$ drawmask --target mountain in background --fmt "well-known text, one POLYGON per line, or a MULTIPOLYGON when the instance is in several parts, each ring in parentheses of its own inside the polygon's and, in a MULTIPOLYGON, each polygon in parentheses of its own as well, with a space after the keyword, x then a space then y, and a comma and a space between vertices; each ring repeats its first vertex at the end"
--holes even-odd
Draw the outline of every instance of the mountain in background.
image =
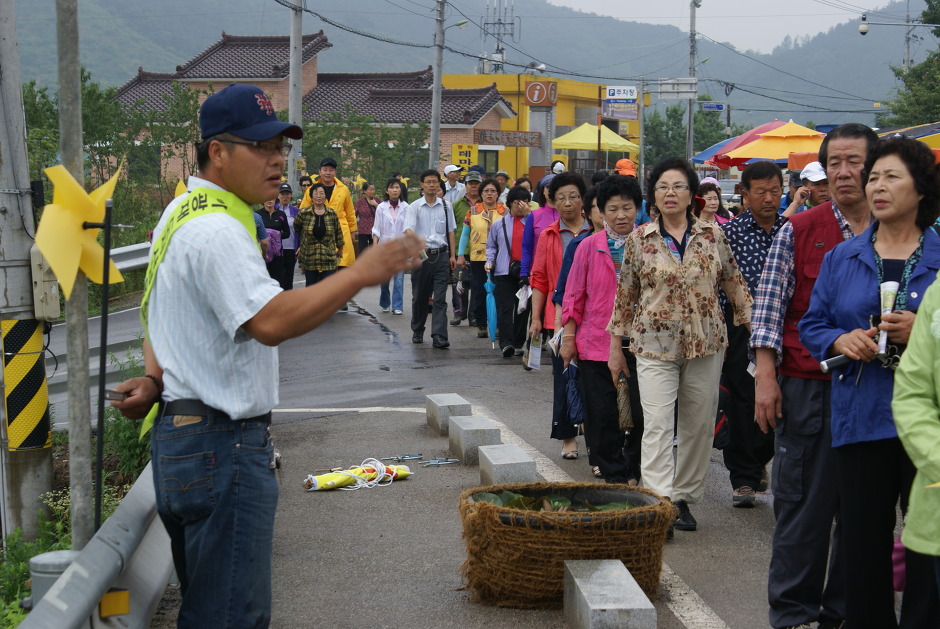
MULTIPOLYGON (((873 122, 874 103, 890 101, 897 86, 889 65, 901 65, 904 54, 904 27, 871 25, 868 36, 860 36, 856 20, 812 37, 791 36, 769 54, 735 50, 733 42, 715 42, 703 36, 698 38, 697 70, 701 92, 731 104, 732 122, 754 124, 776 118, 815 123, 873 122)), ((94 79, 106 85, 121 85, 137 73, 137 68, 168 73, 219 39, 222 32, 239 35, 289 34, 290 11, 274 0, 83 0, 79 5, 80 57, 94 79)), ((547 65, 546 76, 582 79, 612 85, 637 84, 637 78, 671 78, 688 76, 689 34, 674 27, 621 21, 549 4, 543 0, 515 0, 515 12, 522 24, 506 47, 506 61, 524 66, 532 61, 547 65)), ((426 68, 432 63, 434 21, 430 1, 358 0, 346 3, 307 3, 307 7, 342 25, 391 40, 414 43, 423 47, 408 47, 366 38, 304 14, 304 33, 323 30, 334 47, 317 55, 319 72, 403 72, 426 68)), ((15 0, 22 80, 56 86, 55 0, 15 0)), ((471 56, 494 52, 494 39, 482 41, 480 28, 472 23, 465 28, 448 28, 445 44, 470 56, 445 52, 444 73, 475 73, 480 62, 471 56)), ((448 25, 467 18, 479 25, 486 11, 486 0, 466 0, 448 5, 448 25)), ((931 33, 920 27, 911 53, 916 63, 936 44, 931 33)), ((906 3, 895 2, 869 17, 873 21, 902 22, 906 3)), ((912 16, 918 17, 925 6, 922 0, 911 2, 912 16)), ((517 66, 507 66, 506 72, 522 72, 517 66)))

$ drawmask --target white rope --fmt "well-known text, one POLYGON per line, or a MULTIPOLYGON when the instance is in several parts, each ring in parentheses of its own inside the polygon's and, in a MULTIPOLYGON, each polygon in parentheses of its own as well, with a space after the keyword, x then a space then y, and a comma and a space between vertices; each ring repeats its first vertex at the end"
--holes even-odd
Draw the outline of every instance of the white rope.
POLYGON ((350 491, 357 490, 363 488, 370 488, 379 487, 391 484, 393 481, 392 474, 387 472, 386 466, 380 461, 374 458, 369 458, 362 462, 359 468, 372 467, 376 470, 376 477, 372 480, 367 480, 349 470, 355 469, 355 467, 348 470, 344 470, 338 473, 350 477, 354 479, 354 485, 341 487, 338 489, 350 491))

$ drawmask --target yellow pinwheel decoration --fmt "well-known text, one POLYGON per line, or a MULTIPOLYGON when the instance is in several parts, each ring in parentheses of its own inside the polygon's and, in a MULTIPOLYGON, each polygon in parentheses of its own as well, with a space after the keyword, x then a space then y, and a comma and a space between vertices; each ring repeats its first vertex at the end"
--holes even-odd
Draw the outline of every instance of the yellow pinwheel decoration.
POLYGON ((367 180, 362 177, 361 174, 357 174, 356 178, 355 178, 354 182, 353 182, 357 190, 361 190, 362 186, 367 180))
MULTIPOLYGON (((100 223, 104 220, 106 200, 112 197, 120 171, 120 168, 110 180, 88 194, 63 165, 58 165, 44 170, 54 187, 53 202, 45 207, 35 240, 40 250, 46 258, 55 274, 66 297, 70 297, 78 270, 82 270, 92 281, 100 284, 103 280, 104 248, 96 241, 100 228, 84 229, 83 223, 100 223)), ((113 260, 110 260, 109 283, 116 283, 124 281, 113 260)))
POLYGON ((410 180, 410 178, 404 177, 402 177, 401 180, 400 180, 406 189, 408 188, 410 180))
POLYGON ((181 196, 187 193, 187 186, 181 178, 175 187, 174 198, 181 196))

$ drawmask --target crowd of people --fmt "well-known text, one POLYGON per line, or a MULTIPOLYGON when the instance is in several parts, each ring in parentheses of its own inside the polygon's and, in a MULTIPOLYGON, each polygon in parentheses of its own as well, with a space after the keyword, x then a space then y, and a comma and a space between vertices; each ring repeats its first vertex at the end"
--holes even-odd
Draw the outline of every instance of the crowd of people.
POLYGON ((467 322, 485 337, 494 326, 503 357, 517 357, 551 339, 553 413, 549 432, 565 461, 579 460, 578 437, 583 433, 588 463, 599 480, 648 487, 676 505, 675 530, 696 531, 692 507, 702 499, 721 390, 726 390, 730 442, 724 449, 732 508, 751 508, 769 479, 776 521, 768 575, 769 623, 776 629, 940 626, 940 496, 940 446, 940 287, 933 285, 940 267, 940 178, 931 150, 911 138, 880 139, 864 124, 843 124, 825 136, 817 161, 802 169, 785 194, 783 172, 773 162, 751 162, 741 175, 742 205, 736 216, 723 207, 720 186, 677 157, 653 165, 644 187, 631 160, 619 160, 614 173, 595 173, 589 181, 555 161, 533 187, 531 180, 452 165, 419 173, 420 196, 411 202, 399 173, 389 177, 380 202, 374 182, 364 182, 356 203, 329 156, 320 161, 317 180, 301 177, 298 204, 291 186, 277 183, 288 147, 282 137, 299 138, 302 130, 258 109, 259 87, 228 86, 207 99, 200 112, 199 174, 167 209, 157 228, 142 307, 146 375, 116 386, 129 397, 113 404, 130 417, 142 417, 155 402, 164 403, 152 439, 157 508, 169 534, 183 595, 180 617, 196 627, 250 616, 262 627, 270 620, 270 566, 276 487, 267 428, 277 397, 277 344, 317 327, 365 286, 379 286, 382 311, 404 314, 404 273, 411 271, 411 328, 415 345, 424 343, 429 313, 433 348, 449 348, 448 328, 467 322), (904 517, 902 561, 897 561, 894 536, 898 505, 904 517), (575 371, 584 414, 576 417, 568 383, 575 371), (197 491, 208 467, 213 469, 214 492, 197 491), (307 288, 292 290, 295 265, 303 272, 307 288), (484 304, 488 289, 495 293, 496 321, 484 304), (904 591, 899 620, 894 607, 894 590, 904 591), (446 317, 449 286, 454 318, 446 317))

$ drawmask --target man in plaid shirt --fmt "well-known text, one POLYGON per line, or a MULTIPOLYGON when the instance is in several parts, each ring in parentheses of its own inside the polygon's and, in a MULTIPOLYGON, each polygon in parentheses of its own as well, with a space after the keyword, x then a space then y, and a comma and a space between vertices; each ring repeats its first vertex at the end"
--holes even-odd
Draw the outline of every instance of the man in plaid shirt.
POLYGON ((825 253, 840 243, 864 231, 870 225, 870 214, 860 177, 868 151, 878 139, 874 132, 865 125, 850 122, 829 132, 820 149, 819 161, 826 167, 833 200, 794 216, 778 233, 768 253, 755 297, 750 345, 756 356, 755 420, 762 431, 775 430, 775 450, 772 478, 776 521, 768 581, 771 625, 776 629, 799 627, 817 621, 819 627, 839 627, 844 617, 845 601, 842 558, 837 545, 830 550, 831 531, 838 509, 834 464, 831 456, 830 411, 830 381, 799 341, 796 325, 805 311, 825 253))

